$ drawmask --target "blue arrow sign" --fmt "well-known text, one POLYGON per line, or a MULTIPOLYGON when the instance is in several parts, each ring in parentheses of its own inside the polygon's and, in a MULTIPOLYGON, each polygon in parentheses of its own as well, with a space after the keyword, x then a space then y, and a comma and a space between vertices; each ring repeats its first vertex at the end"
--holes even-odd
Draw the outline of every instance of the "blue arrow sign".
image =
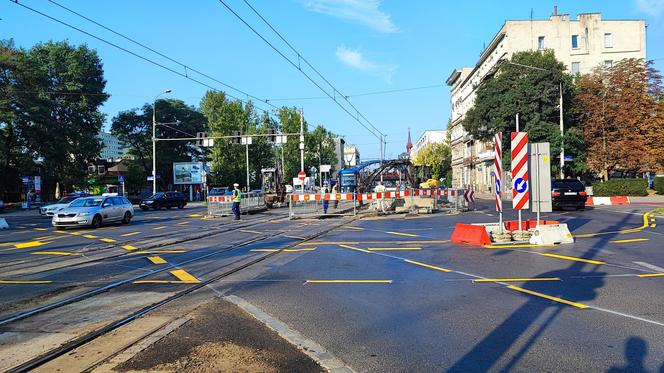
POLYGON ((501 182, 499 178, 498 180, 497 178, 495 187, 496 187, 495 191, 497 195, 500 195, 501 193, 501 182))
POLYGON ((514 182, 514 189, 519 193, 524 193, 528 188, 527 181, 522 178, 516 178, 514 182))
POLYGON ((118 182, 123 183, 125 180, 123 175, 119 175, 118 178, 118 182))

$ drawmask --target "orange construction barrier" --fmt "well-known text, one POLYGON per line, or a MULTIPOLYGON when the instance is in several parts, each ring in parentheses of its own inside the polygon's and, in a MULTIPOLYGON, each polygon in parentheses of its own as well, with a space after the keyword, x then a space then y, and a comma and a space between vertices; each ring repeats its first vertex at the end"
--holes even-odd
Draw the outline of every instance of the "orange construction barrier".
POLYGON ((627 196, 611 196, 610 199, 612 205, 624 205, 629 204, 629 201, 627 196))
POLYGON ((491 241, 486 231, 485 227, 480 225, 462 224, 456 224, 455 229, 451 237, 451 242, 458 243, 465 243, 482 246, 491 244, 491 241))
MULTIPOLYGON (((534 228, 537 226, 537 220, 522 220, 522 230, 526 230, 534 228)), ((511 232, 515 231, 519 229, 518 221, 507 221, 503 224, 505 225, 505 229, 511 232)), ((540 225, 557 224, 561 223, 558 221, 554 221, 540 220, 540 225)))

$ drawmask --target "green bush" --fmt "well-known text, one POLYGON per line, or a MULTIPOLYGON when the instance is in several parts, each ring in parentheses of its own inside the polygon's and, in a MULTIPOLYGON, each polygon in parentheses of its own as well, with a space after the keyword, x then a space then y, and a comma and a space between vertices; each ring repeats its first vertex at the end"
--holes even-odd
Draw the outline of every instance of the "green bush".
POLYGON ((654 178, 653 189, 657 191, 658 194, 664 194, 664 176, 658 176, 654 178))
POLYGON ((648 183, 646 179, 612 179, 605 182, 601 182, 593 184, 593 192, 594 196, 644 196, 648 195, 647 191, 648 183))

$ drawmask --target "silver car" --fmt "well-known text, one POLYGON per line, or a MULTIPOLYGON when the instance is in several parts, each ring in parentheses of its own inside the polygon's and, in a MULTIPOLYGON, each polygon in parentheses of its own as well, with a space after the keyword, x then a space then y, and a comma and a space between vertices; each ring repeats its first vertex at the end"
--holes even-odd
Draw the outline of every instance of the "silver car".
POLYGON ((59 211, 53 216, 52 225, 56 227, 90 226, 94 228, 98 227, 107 222, 121 222, 124 224, 129 224, 134 214, 133 206, 130 201, 125 198, 116 196, 95 196, 93 197, 85 197, 79 198, 69 204, 69 206, 59 211))
POLYGON ((75 196, 68 196, 61 199, 55 203, 44 206, 40 208, 40 215, 45 216, 52 217, 59 211, 69 206, 68 205, 79 197, 75 196))

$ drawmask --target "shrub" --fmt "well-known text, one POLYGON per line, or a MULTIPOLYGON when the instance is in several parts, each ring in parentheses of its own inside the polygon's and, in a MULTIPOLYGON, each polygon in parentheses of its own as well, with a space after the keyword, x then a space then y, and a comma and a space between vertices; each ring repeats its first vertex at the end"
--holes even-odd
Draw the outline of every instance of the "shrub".
POLYGON ((664 194, 664 176, 658 176, 654 178, 653 189, 657 191, 658 194, 664 194))
POLYGON ((646 179, 612 179, 605 182, 601 182, 593 184, 593 192, 594 196, 646 196, 647 194, 648 183, 646 179))

